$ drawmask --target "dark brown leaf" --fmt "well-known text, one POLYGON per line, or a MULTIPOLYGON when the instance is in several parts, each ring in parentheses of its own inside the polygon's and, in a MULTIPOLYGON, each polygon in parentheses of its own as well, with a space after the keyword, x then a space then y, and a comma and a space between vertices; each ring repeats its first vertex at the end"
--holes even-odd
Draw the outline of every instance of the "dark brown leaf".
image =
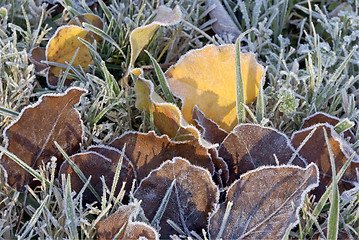
MULTIPOLYGON (((274 129, 251 124, 242 124, 235 127, 231 133, 226 138, 220 146, 218 150, 220 156, 227 162, 229 170, 229 181, 230 183, 239 178, 240 175, 248 171, 264 165, 277 165, 276 163, 275 156, 278 160, 279 164, 286 164, 291 158, 294 152, 294 150, 287 136, 274 129)), ((303 167, 306 165, 305 161, 297 156, 292 163, 303 167)))
MULTIPOLYGON (((86 91, 78 88, 71 88, 64 94, 54 94, 44 95, 38 102, 23 109, 18 119, 5 129, 4 134, 6 141, 5 147, 28 165, 36 169, 42 162, 46 163, 54 156, 57 158, 58 166, 62 163, 63 157, 54 144, 54 140, 70 155, 76 153, 82 140, 83 129, 81 120, 78 111, 72 107, 79 102, 82 94, 86 93, 86 91)), ((8 174, 8 181, 9 185, 23 191, 24 185, 28 184, 32 178, 26 171, 11 159, 5 155, 3 155, 0 162, 5 168, 8 174)))
MULTIPOLYGON (((340 122, 340 119, 336 117, 332 116, 322 112, 318 112, 304 119, 303 120, 303 124, 301 128, 302 129, 315 125, 319 123, 327 123, 333 126, 334 126, 340 122)), ((350 144, 351 143, 355 143, 357 139, 356 138, 354 134, 353 134, 351 130, 348 130, 344 132, 344 135, 345 139, 349 139, 350 144)))
MULTIPOLYGON (((78 166, 87 179, 91 176, 90 184, 91 184, 99 195, 102 196, 103 190, 103 185, 100 177, 105 175, 106 184, 108 188, 111 188, 115 170, 116 166, 111 161, 111 160, 95 152, 87 152, 73 155, 69 158, 78 166)), ((66 160, 61 166, 59 172, 59 177, 61 180, 61 174, 70 175, 71 179, 71 186, 74 191, 78 193, 82 188, 84 186, 84 182, 80 179, 78 175, 73 169, 70 164, 66 160)), ((97 200, 91 191, 87 188, 83 195, 84 200, 89 203, 93 202, 97 200)), ((121 186, 117 186, 117 192, 118 192, 121 186)))
POLYGON ((46 60, 46 48, 44 47, 35 47, 30 51, 30 55, 29 58, 30 62, 34 64, 35 66, 36 73, 40 75, 45 76, 46 74, 45 72, 48 67, 50 67, 46 64, 41 62, 46 60))
POLYGON ((207 226, 208 217, 214 206, 218 202, 219 192, 215 184, 212 182, 210 173, 205 169, 193 165, 187 160, 180 158, 174 158, 165 162, 157 169, 151 172, 147 178, 143 179, 135 193, 135 197, 141 200, 143 209, 147 218, 152 221, 156 213, 167 190, 168 190, 174 179, 176 180, 167 205, 160 222, 160 232, 161 238, 168 239, 171 234, 178 233, 166 222, 169 218, 182 229, 188 235, 192 230, 201 233, 201 230, 207 226))
POLYGON ((113 239, 123 226, 124 227, 120 234, 118 235, 118 239, 138 239, 142 238, 149 239, 159 239, 158 234, 155 229, 148 225, 144 223, 140 222, 132 222, 132 218, 135 212, 135 206, 132 204, 128 205, 124 205, 119 208, 116 212, 105 219, 98 222, 96 226, 98 239, 101 240, 113 239))
POLYGON ((169 139, 167 135, 158 136, 152 131, 146 134, 135 132, 128 132, 113 141, 110 145, 111 146, 121 150, 124 144, 126 144, 125 154, 133 164, 139 181, 141 180, 149 174, 153 169, 157 168, 165 161, 174 157, 182 157, 188 159, 191 163, 205 168, 209 170, 212 175, 214 172, 214 167, 208 150, 200 145, 198 141, 174 142, 169 139))
POLYGON ((217 143, 218 144, 222 143, 228 134, 227 132, 219 127, 218 124, 211 120, 205 117, 204 113, 199 109, 197 105, 194 106, 192 116, 193 120, 196 124, 198 129, 200 129, 202 137, 207 141, 213 144, 217 143))
MULTIPOLYGON (((115 173, 117 165, 118 165, 121 155, 121 151, 113 147, 100 145, 101 146, 93 146, 89 147, 88 151, 93 151, 98 153, 104 156, 112 161, 112 165, 111 168, 104 172, 106 178, 111 178, 108 182, 112 182, 113 179, 110 177, 113 175, 107 175, 108 172, 111 172, 115 173)), ((118 184, 120 188, 122 186, 122 182, 126 182, 126 184, 125 189, 127 193, 130 192, 132 186, 133 180, 137 179, 136 174, 133 165, 128 159, 126 155, 124 155, 120 171, 120 174, 118 184)), ((116 190, 116 194, 118 193, 116 190)))
MULTIPOLYGON (((328 149, 324 135, 324 130, 327 132, 332 152, 333 152, 336 165, 336 171, 338 172, 354 151, 351 148, 346 141, 345 141, 337 134, 332 126, 328 124, 318 124, 296 132, 295 131, 292 137, 292 143, 295 148, 298 148, 307 135, 315 128, 317 128, 312 136, 302 148, 299 153, 303 157, 309 162, 313 162, 317 164, 320 172, 320 186, 313 190, 313 192, 317 197, 321 196, 332 179, 332 172, 328 149)), ((359 157, 356 155, 341 179, 338 184, 340 192, 350 189, 357 181, 356 172, 355 168, 359 167, 359 157)))
POLYGON ((226 202, 222 203, 217 211, 210 217, 209 233, 211 239, 282 239, 288 228, 290 229, 296 225, 298 221, 298 214, 303 204, 306 193, 318 184, 318 170, 315 164, 311 164, 305 169, 296 166, 284 165, 276 167, 262 167, 243 175, 231 185, 229 189, 226 202), (229 202, 233 202, 227 221, 224 224, 222 234, 220 231, 226 209, 229 202))

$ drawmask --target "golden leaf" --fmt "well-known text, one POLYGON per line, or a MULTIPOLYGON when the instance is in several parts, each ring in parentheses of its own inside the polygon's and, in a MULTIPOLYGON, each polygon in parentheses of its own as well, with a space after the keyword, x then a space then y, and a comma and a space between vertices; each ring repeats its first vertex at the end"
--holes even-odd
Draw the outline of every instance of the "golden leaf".
MULTIPOLYGON (((229 132, 234 128, 237 123, 236 104, 235 56, 235 45, 225 45, 219 46, 209 45, 201 49, 190 51, 179 60, 177 64, 171 67, 166 73, 167 81, 170 88, 174 95, 181 98, 183 106, 182 111, 184 119, 191 124, 193 123, 192 116, 193 109, 195 105, 209 118, 217 123, 223 129, 229 132)), ((241 67, 244 84, 246 104, 250 103, 256 99, 261 78, 264 70, 262 66, 257 62, 253 53, 241 54, 241 67)))

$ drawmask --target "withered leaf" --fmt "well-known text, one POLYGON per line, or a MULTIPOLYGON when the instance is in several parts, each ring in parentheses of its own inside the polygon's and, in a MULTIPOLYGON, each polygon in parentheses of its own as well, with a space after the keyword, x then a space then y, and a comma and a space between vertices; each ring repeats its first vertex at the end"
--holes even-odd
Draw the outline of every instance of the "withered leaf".
POLYGON ((214 166, 208 150, 204 147, 200 145, 198 141, 176 142, 170 140, 167 135, 157 136, 153 130, 146 134, 137 132, 128 132, 117 138, 109 145, 118 149, 121 149, 126 142, 125 154, 133 164, 139 181, 145 177, 154 169, 159 167, 165 161, 174 157, 182 157, 188 159, 192 164, 206 168, 212 175, 214 172, 214 166))
POLYGON ((123 226, 124 227, 120 234, 118 235, 118 239, 159 239, 157 231, 150 226, 144 223, 140 222, 133 222, 132 218, 135 212, 135 206, 132 204, 128 205, 124 205, 119 208, 116 212, 105 219, 99 221, 96 226, 98 239, 101 240, 113 239, 123 226))
POLYGON ((207 226, 208 216, 214 206, 218 201, 219 191, 215 184, 212 182, 210 173, 205 169, 190 164, 187 160, 180 158, 174 158, 165 162, 157 169, 151 172, 148 177, 142 180, 138 188, 135 193, 135 197, 142 200, 142 207, 147 218, 152 221, 160 205, 163 198, 175 178, 176 180, 173 189, 169 198, 167 206, 160 221, 160 232, 161 238, 168 239, 170 235, 178 233, 167 223, 168 219, 172 220, 175 224, 181 228, 186 234, 190 234, 191 230, 200 233, 207 226))
POLYGON ((41 61, 46 59, 46 48, 44 47, 35 47, 30 51, 30 55, 29 58, 30 62, 34 64, 35 65, 35 69, 37 74, 45 76, 45 71, 49 66, 46 64, 41 62, 41 61))
MULTIPOLYGON (((229 170, 229 181, 230 183, 239 178, 240 175, 248 171, 264 165, 277 165, 275 157, 278 159, 279 164, 286 164, 291 158, 294 152, 294 150, 287 136, 274 129, 251 124, 241 124, 236 126, 219 147, 218 151, 220 156, 227 162, 229 170)), ((305 160, 296 156, 292 163, 304 167, 306 164, 305 160)))
POLYGON ((210 119, 206 118, 203 112, 199 109, 197 105, 193 108, 192 118, 195 123, 196 123, 197 126, 201 131, 202 138, 209 142, 213 144, 221 144, 228 134, 228 133, 219 127, 217 123, 216 123, 210 119))
MULTIPOLYGON (((100 178, 104 176, 107 187, 111 189, 113 183, 113 179, 116 171, 117 164, 119 160, 120 153, 116 153, 116 150, 103 147, 93 147, 90 151, 73 155, 70 158, 79 168, 83 173, 87 179, 91 176, 90 184, 91 184, 99 195, 102 196, 103 190, 103 184, 100 178), (105 156, 113 157, 114 161, 113 161, 105 156), (99 154, 98 152, 104 153, 106 155, 99 154)), ((120 174, 118 183, 115 191, 115 195, 118 194, 122 186, 122 182, 126 182, 125 190, 129 192, 131 188, 132 182, 134 180, 135 176, 134 172, 130 163, 124 159, 120 174)), ((60 168, 59 175, 64 174, 69 174, 71 178, 72 189, 78 193, 84 185, 84 183, 68 162, 64 162, 60 168)), ((92 192, 87 188, 84 193, 84 199, 88 202, 96 201, 96 199, 92 192)))
MULTIPOLYGON (((110 178, 108 182, 112 182, 112 175, 107 173, 111 172, 115 173, 116 169, 117 166, 121 157, 121 151, 115 148, 109 146, 99 145, 97 146, 90 146, 87 151, 93 151, 98 153, 102 155, 111 160, 112 164, 111 168, 104 172, 103 173, 106 178, 110 178)), ((123 156, 123 157, 118 184, 121 188, 122 182, 126 182, 126 186, 125 189, 127 193, 130 192, 133 180, 137 178, 137 175, 134 169, 132 162, 128 159, 126 155, 123 156)), ((117 191, 116 194, 118 193, 117 191)))
MULTIPOLYGON (((69 155, 76 153, 82 140, 83 128, 79 113, 72 107, 79 102, 82 94, 86 93, 85 90, 77 88, 70 88, 63 94, 53 94, 43 95, 38 102, 23 109, 18 119, 5 129, 4 134, 6 140, 5 147, 8 151, 13 153, 28 165, 36 169, 40 165, 49 161, 54 155, 57 159, 59 167, 63 160, 62 155, 57 149, 54 143, 55 140, 65 151, 69 155)), ((5 168, 8 174, 8 181, 9 185, 20 190, 23 190, 24 185, 29 183, 31 178, 28 173, 11 159, 5 155, 3 155, 0 162, 5 168)))
POLYGON ((263 167, 249 172, 243 175, 231 185, 228 191, 226 202, 222 203, 217 211, 210 217, 209 232, 211 239, 282 239, 288 228, 290 229, 296 225, 298 221, 298 214, 304 202, 304 198, 308 191, 309 191, 318 184, 318 170, 315 164, 311 164, 305 169, 299 167, 286 165, 275 167, 263 167), (220 234, 220 230, 226 209, 229 202, 233 203, 227 220, 224 224, 224 231, 220 234))
MULTIPOLYGON (((313 194, 319 197, 323 194, 332 179, 332 173, 329 153, 324 134, 324 130, 327 132, 332 152, 333 152, 336 166, 336 171, 338 172, 350 156, 354 152, 347 142, 345 141, 337 134, 332 126, 328 124, 318 124, 296 132, 292 136, 292 143, 295 148, 298 148, 302 142, 311 131, 316 128, 315 132, 298 153, 309 162, 308 163, 312 162, 317 164, 320 172, 320 186, 313 190, 313 194)), ((347 190, 353 187, 357 181, 357 177, 355 169, 359 167, 359 156, 356 155, 341 179, 338 183, 340 192, 347 190)))
MULTIPOLYGON (((327 123, 333 126, 334 126, 340 122, 340 119, 336 117, 332 116, 322 112, 318 112, 304 119, 303 120, 303 124, 301 128, 303 129, 317 124, 320 123, 327 123)), ((348 130, 344 132, 344 135, 345 139, 349 139, 350 144, 351 143, 355 143, 357 139, 356 138, 354 134, 353 134, 351 130, 348 130)))

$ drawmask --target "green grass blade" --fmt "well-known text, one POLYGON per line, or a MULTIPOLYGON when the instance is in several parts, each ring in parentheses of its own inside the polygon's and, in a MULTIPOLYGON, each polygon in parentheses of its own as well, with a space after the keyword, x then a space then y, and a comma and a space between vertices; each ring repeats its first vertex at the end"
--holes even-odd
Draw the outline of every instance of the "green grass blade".
MULTIPOLYGON (((70 158, 57 142, 56 141, 54 142, 56 146, 61 153, 64 157, 69 163, 73 169, 77 174, 81 180, 82 180, 84 184, 86 184, 88 180, 83 173, 79 168, 70 158)), ((90 190, 94 195, 99 202, 101 202, 101 198, 91 184, 88 184, 88 187, 90 190)))
POLYGON ((166 78, 160 66, 157 62, 147 50, 145 50, 146 53, 150 58, 152 62, 155 69, 156 74, 158 78, 163 91, 165 95, 166 101, 171 103, 175 104, 175 101, 171 91, 170 90, 168 84, 167 86, 166 78))
POLYGON ((330 200, 330 205, 328 221, 327 228, 328 230, 327 235, 327 239, 337 239, 338 235, 339 217, 339 192, 337 179, 336 175, 336 171, 335 162, 332 150, 331 149, 331 145, 328 138, 325 128, 323 128, 326 142, 328 148, 331 165, 332 171, 332 192, 330 200))
POLYGON ((347 118, 345 118, 345 119, 341 121, 337 124, 334 126, 334 130, 339 134, 349 129, 355 125, 355 123, 351 121, 347 118))
POLYGON ((110 36, 102 30, 90 24, 84 22, 83 25, 85 28, 93 32, 98 35, 102 38, 110 43, 117 48, 124 57, 126 56, 123 52, 121 48, 111 36, 110 36))
POLYGON ((116 168, 115 174, 114 176, 112 185, 109 200, 109 202, 111 202, 115 192, 118 182, 120 174, 120 172, 122 165, 125 151, 126 147, 126 143, 125 143, 122 149, 120 158, 116 168))
POLYGON ((72 197, 71 184, 70 177, 68 174, 66 182, 65 197, 65 208, 67 223, 66 225, 68 226, 70 233, 72 239, 80 239, 78 238, 77 229, 77 225, 78 225, 76 220, 75 205, 72 197))
POLYGON ((47 195, 35 212, 32 216, 26 227, 24 231, 20 237, 19 239, 26 239, 26 237, 30 231, 34 229, 35 224, 36 224, 48 201, 49 197, 49 195, 47 195))
POLYGON ((42 182, 46 182, 44 183, 49 187, 50 187, 50 183, 47 179, 42 176, 35 170, 20 159, 15 155, 12 153, 11 153, 1 146, 0 147, 0 151, 4 153, 10 158, 18 164, 29 173, 37 179, 42 182))
POLYGON ((174 186, 176 182, 176 179, 174 179, 171 184, 169 188, 167 190, 157 211, 151 223, 151 225, 157 229, 158 229, 159 225, 159 224, 166 209, 168 203, 174 186))
POLYGON ((0 106, 0 115, 7 117, 9 117, 15 119, 19 116, 19 113, 15 111, 2 106, 0 106))
POLYGON ((263 86, 264 84, 266 73, 268 68, 267 66, 264 70, 263 74, 261 78, 259 87, 257 100, 256 107, 256 115, 257 123, 259 123, 260 124, 264 118, 265 107, 264 96, 263 86))
POLYGON ((250 29, 240 34, 236 41, 235 46, 235 66, 236 86, 236 106, 238 122, 240 123, 244 123, 245 121, 246 114, 244 104, 245 106, 245 92, 243 78, 241 70, 241 65, 240 52, 241 52, 240 48, 241 41, 244 36, 250 32, 254 29, 250 29))
MULTIPOLYGON (((327 201, 331 192, 332 192, 333 184, 332 182, 328 188, 327 188, 325 192, 322 196, 318 202, 316 206, 312 212, 312 214, 314 218, 318 218, 318 217, 327 201)), ((353 153, 350 157, 342 167, 338 173, 336 177, 337 179, 337 181, 339 181, 350 164, 351 162, 354 158, 356 154, 357 153, 353 153)), ((312 227, 313 223, 313 220, 309 220, 306 224, 302 234, 302 236, 306 236, 312 227)))
POLYGON ((359 46, 354 46, 352 50, 346 57, 342 63, 337 69, 333 75, 330 79, 329 82, 335 82, 339 77, 344 69, 347 65, 353 55, 356 51, 358 47, 359 46))

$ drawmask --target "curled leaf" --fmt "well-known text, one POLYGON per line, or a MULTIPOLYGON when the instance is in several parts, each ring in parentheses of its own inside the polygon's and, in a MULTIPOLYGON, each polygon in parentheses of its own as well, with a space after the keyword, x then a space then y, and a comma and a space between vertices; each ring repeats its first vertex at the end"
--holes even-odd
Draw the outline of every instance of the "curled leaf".
MULTIPOLYGON (((240 175, 250 170, 252 170, 265 165, 277 165, 277 159, 279 164, 287 164, 294 152, 294 149, 291 145, 290 141, 287 136, 274 129, 251 124, 242 124, 237 126, 236 126, 219 147, 218 151, 220 156, 227 162, 229 170, 229 182, 232 182, 240 177, 240 175)), ((299 157, 295 157, 293 164, 301 166, 305 166, 306 164, 305 160, 299 157)))
POLYGON ((299 215, 299 211, 303 205, 305 195, 314 187, 318 185, 318 170, 315 164, 310 164, 307 168, 303 168, 287 165, 276 167, 262 167, 245 174, 239 179, 232 184, 228 191, 226 202, 222 203, 217 211, 210 217, 209 231, 210 239, 282 239, 288 229, 292 228, 298 223, 299 215), (225 211, 228 205, 232 205, 229 211, 225 211))
POLYGON ((198 128, 200 129, 202 137, 207 141, 213 144, 221 144, 228 134, 228 133, 219 127, 217 123, 214 122, 210 119, 206 118, 202 111, 199 109, 197 105, 195 105, 193 109, 192 118, 198 128))
POLYGON ((119 239, 159 239, 158 233, 155 229, 148 225, 144 223, 140 222, 133 222, 132 219, 135 212, 135 205, 131 204, 121 206, 116 212, 105 219, 99 221, 96 226, 97 230, 97 235, 99 240, 114 239, 115 235, 119 239))
POLYGON ((171 138, 179 141, 184 140, 192 140, 200 138, 200 133, 194 126, 187 123, 178 107, 173 104, 165 102, 154 90, 153 83, 143 78, 142 70, 138 69, 133 70, 139 78, 137 80, 135 85, 136 99, 136 107, 141 110, 147 112, 148 114, 153 113, 154 123, 157 128, 164 134, 166 134, 171 138))
MULTIPOLYGON (((228 132, 232 130, 238 122, 236 111, 235 49, 234 45, 224 45, 220 46, 208 45, 201 49, 193 50, 182 56, 178 63, 167 70, 166 75, 169 86, 174 95, 182 99, 182 112, 185 120, 189 123, 193 123, 192 116, 193 109, 196 104, 206 117, 217 123, 219 127, 228 132)), ((243 78, 246 104, 250 103, 256 99, 260 82, 264 69, 256 60, 254 54, 251 53, 241 54, 241 69, 243 78)))
POLYGON ((166 221, 171 220, 187 234, 190 235, 191 230, 200 233, 207 225, 207 219, 214 206, 218 201, 219 193, 218 189, 211 179, 210 173, 206 170, 200 167, 195 166, 191 164, 186 160, 181 158, 174 158, 165 162, 157 169, 152 171, 147 178, 143 179, 135 193, 135 197, 142 200, 142 207, 147 218, 148 218, 151 222, 159 209, 162 199, 166 192, 170 187, 173 181, 176 180, 165 210, 160 221, 160 232, 161 238, 168 239, 173 234, 178 233, 166 221))
MULTIPOLYGON (((303 124, 301 128, 303 129, 317 124, 320 123, 327 123, 333 126, 336 126, 340 121, 340 119, 336 117, 332 116, 322 112, 318 112, 304 119, 303 120, 303 124)), ((354 134, 350 130, 346 130, 344 133, 344 135, 345 139, 349 139, 350 144, 351 143, 355 143, 357 139, 356 138, 354 134)))
POLYGON ((130 37, 131 53, 131 57, 129 66, 132 68, 138 56, 142 50, 148 43, 157 29, 161 26, 165 26, 177 24, 181 19, 181 11, 178 5, 173 10, 163 5, 158 8, 156 17, 152 23, 141 27, 139 27, 132 31, 130 37))
POLYGON ((197 140, 185 142, 173 142, 165 135, 157 136, 154 131, 150 131, 149 133, 145 134, 137 132, 128 132, 117 138, 109 145, 118 149, 122 149, 123 145, 126 144, 125 154, 133 164, 136 173, 139 180, 141 180, 147 176, 152 170, 159 167, 165 161, 174 157, 182 157, 188 159, 192 164, 206 168, 212 175, 214 172, 214 166, 210 155, 207 149, 201 145, 197 140))
MULTIPOLYGON (((315 132, 308 141, 307 141, 299 152, 300 155, 306 159, 308 163, 312 162, 317 164, 320 172, 320 186, 313 190, 313 194, 319 197, 323 194, 332 179, 332 173, 328 147, 324 135, 324 131, 326 131, 328 135, 328 139, 330 143, 332 152, 333 152, 335 161, 335 168, 337 173, 348 159, 354 152, 347 142, 342 139, 334 130, 333 126, 326 124, 318 124, 296 132, 292 136, 292 143, 295 148, 299 147, 302 142, 311 131, 316 128, 315 132)), ((357 177, 356 170, 359 166, 359 156, 355 154, 355 156, 340 181, 338 181, 339 190, 342 191, 350 189, 357 184, 357 177)))
MULTIPOLYGON (((81 96, 87 91, 77 88, 70 88, 63 94, 53 94, 43 95, 38 102, 23 109, 18 119, 5 129, 4 134, 6 140, 5 147, 8 151, 13 153, 26 164, 35 169, 39 167, 42 163, 46 163, 54 156, 57 158, 58 166, 62 163, 63 158, 54 144, 54 140, 70 155, 76 153, 82 140, 83 128, 79 113, 72 107, 79 102, 81 96)), ((3 155, 0 162, 4 167, 8 174, 8 182, 10 186, 22 190, 25 185, 30 183, 30 176, 25 170, 6 155, 3 155)))

